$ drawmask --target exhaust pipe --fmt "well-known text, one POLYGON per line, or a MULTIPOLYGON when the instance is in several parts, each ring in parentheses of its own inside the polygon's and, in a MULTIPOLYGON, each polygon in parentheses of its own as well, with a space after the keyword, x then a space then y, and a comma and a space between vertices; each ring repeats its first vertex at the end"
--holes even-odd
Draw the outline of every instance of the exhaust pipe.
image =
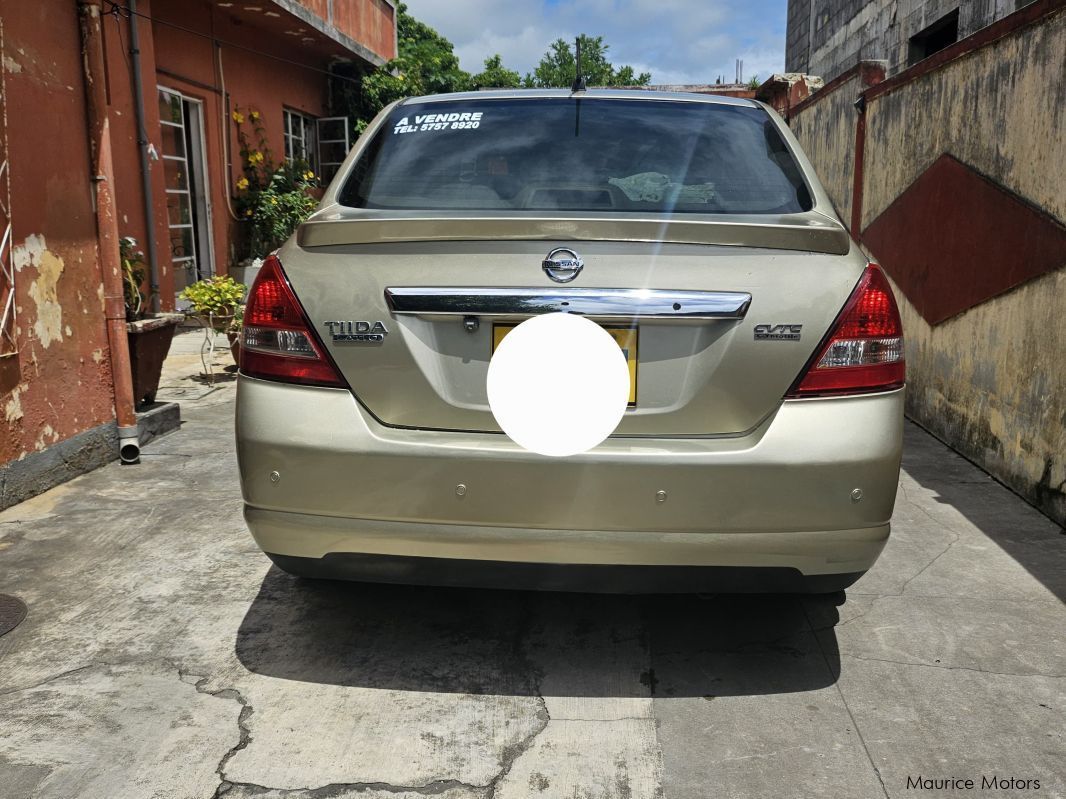
POLYGON ((119 446, 120 462, 124 465, 136 464, 140 462, 140 452, 139 431, 137 426, 132 427, 119 427, 119 446))

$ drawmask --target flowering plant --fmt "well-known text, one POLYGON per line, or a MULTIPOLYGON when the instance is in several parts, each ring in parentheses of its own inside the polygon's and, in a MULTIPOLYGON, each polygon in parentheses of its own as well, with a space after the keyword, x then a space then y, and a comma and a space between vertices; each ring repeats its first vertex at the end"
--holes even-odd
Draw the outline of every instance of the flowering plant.
POLYGON ((303 165, 291 162, 286 162, 274 170, 265 186, 253 194, 249 193, 244 215, 251 220, 251 231, 250 242, 252 254, 261 257, 279 247, 314 210, 318 202, 312 192, 318 185, 314 174, 303 165))
POLYGON ((281 245, 314 210, 317 200, 313 193, 319 186, 318 178, 305 162, 298 160, 286 160, 280 166, 274 163, 259 112, 251 109, 246 113, 236 106, 231 117, 237 125, 242 163, 242 176, 235 182, 238 215, 249 223, 245 256, 262 257, 281 245), (251 123, 254 142, 243 127, 246 119, 251 123))

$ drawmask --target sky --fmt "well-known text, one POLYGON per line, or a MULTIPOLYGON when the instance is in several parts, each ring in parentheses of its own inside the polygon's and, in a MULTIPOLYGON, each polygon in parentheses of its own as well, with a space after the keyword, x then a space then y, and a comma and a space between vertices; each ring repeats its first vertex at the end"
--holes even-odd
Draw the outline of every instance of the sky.
POLYGON ((438 30, 453 43, 463 69, 473 73, 480 72, 485 58, 499 52, 506 66, 525 74, 537 64, 551 42, 558 38, 572 39, 579 33, 602 37, 609 46, 608 58, 616 67, 629 63, 638 72, 651 72, 653 84, 713 83, 720 74, 727 83, 735 78, 735 59, 744 59, 744 82, 756 75, 763 79, 783 70, 787 0, 572 0, 406 0, 409 13, 438 30))

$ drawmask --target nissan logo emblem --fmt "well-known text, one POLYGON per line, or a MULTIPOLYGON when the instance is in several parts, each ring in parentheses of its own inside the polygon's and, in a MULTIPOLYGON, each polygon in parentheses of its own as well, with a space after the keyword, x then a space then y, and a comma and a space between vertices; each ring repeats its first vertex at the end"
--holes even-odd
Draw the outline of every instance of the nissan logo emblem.
POLYGON ((549 278, 558 283, 565 283, 573 281, 582 271, 584 263, 576 252, 567 248, 557 248, 552 250, 542 262, 542 267, 549 278))

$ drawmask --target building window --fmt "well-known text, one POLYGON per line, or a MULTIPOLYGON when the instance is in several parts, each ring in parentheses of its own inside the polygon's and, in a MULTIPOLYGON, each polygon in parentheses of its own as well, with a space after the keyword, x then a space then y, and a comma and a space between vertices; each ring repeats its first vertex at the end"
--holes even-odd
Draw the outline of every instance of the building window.
MULTIPOLYGON (((169 246, 174 279, 174 291, 180 295, 185 286, 215 274, 212 246, 210 188, 204 129, 204 101, 163 86, 158 86, 160 125, 160 154, 162 161, 169 233, 169 246)), ((188 304, 178 296, 178 308, 188 304)))
POLYGON ((286 161, 302 161, 315 170, 315 118, 287 109, 283 109, 284 121, 284 150, 286 161))
POLYGON ((958 40, 959 9, 957 8, 910 38, 908 64, 912 65, 944 49, 958 40))

